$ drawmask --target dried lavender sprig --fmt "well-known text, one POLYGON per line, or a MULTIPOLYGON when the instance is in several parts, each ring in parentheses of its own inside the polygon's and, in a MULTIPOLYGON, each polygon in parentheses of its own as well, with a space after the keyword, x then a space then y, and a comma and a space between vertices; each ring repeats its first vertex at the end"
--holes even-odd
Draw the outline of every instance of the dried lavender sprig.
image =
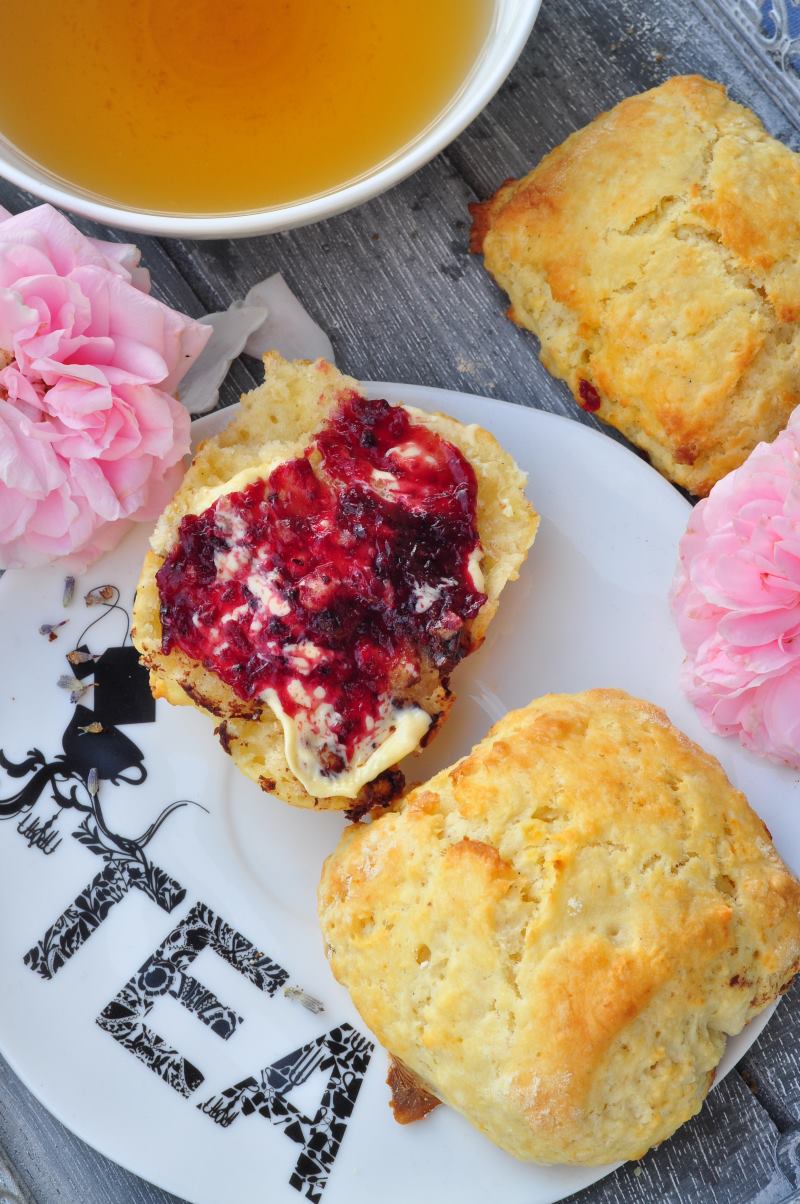
POLYGON ((68 618, 52 624, 46 623, 40 625, 38 634, 50 636, 54 636, 56 631, 65 625, 69 621, 68 618))
POLYGON ((95 683, 87 683, 69 674, 64 674, 59 677, 57 683, 59 688, 70 690, 70 702, 74 704, 80 701, 81 697, 90 689, 94 688, 95 683))
POLYGON ((287 999, 298 1002, 309 1011, 315 1014, 319 1014, 325 1011, 323 1003, 299 986, 287 985, 284 989, 283 993, 287 999))
POLYGON ((74 576, 69 575, 65 578, 62 603, 65 608, 71 605, 74 597, 75 587, 76 582, 74 576))
POLYGON ((73 675, 67 674, 62 674, 57 681, 57 686, 62 689, 75 690, 84 688, 84 683, 73 675))

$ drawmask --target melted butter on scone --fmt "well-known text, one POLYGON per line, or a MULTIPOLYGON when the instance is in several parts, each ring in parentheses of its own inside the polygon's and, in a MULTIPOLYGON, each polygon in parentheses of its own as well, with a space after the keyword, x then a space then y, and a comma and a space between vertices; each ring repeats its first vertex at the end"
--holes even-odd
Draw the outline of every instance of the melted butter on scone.
MULTIPOLYGON (((300 708, 293 717, 284 710, 277 692, 269 687, 260 695, 282 726, 287 764, 304 787, 315 798, 341 797, 356 798, 362 787, 415 750, 432 723, 431 717, 421 706, 400 706, 387 700, 377 721, 372 723, 368 737, 359 744, 354 756, 339 773, 324 772, 322 765, 343 759, 343 750, 335 735, 335 722, 338 717, 318 686, 313 695, 302 685, 302 678, 324 659, 324 651, 310 641, 284 647, 287 662, 298 671, 298 678, 286 687, 291 698, 300 708)), ((235 494, 257 481, 265 480, 277 466, 288 461, 273 459, 244 470, 222 485, 201 491, 193 512, 199 514, 217 502, 217 521, 235 540, 246 536, 241 518, 221 501, 225 496, 235 494)), ((256 569, 247 575, 247 587, 271 616, 283 617, 291 612, 291 606, 276 587, 275 574, 256 569)), ((214 553, 215 566, 220 580, 231 579, 251 556, 246 548, 238 546, 214 553)), ((482 588, 483 578, 478 566, 482 551, 478 547, 470 555, 468 571, 477 588, 482 588)), ((427 600, 426 610, 442 592, 427 585, 418 589, 427 600)), ((224 623, 216 631, 216 651, 225 650, 224 623)), ((226 619, 239 619, 242 606, 232 610, 226 619)), ((250 627, 260 623, 256 617, 250 627)))
MULTIPOLYGON (((290 683, 289 690, 301 709, 294 717, 286 713, 274 688, 260 694, 282 726, 287 764, 308 792, 317 798, 356 797, 362 787, 415 749, 431 725, 431 717, 421 706, 398 706, 388 701, 368 738, 359 745, 355 758, 338 774, 325 773, 321 767, 326 760, 341 759, 342 751, 333 732, 332 721, 336 715, 329 704, 304 692, 298 678, 297 687, 290 683)), ((242 491, 255 482, 266 480, 277 467, 290 461, 281 455, 248 467, 223 484, 198 491, 191 513, 199 515, 225 497, 242 491)), ((288 615, 292 608, 276 587, 274 575, 257 569, 247 576, 247 588, 272 616, 288 615)), ((219 580, 232 579, 250 557, 246 548, 234 546, 214 554, 219 580)), ((287 645, 287 660, 303 674, 323 657, 322 650, 305 640, 300 651, 287 645)), ((217 522, 236 542, 246 537, 242 518, 223 503, 217 505, 217 522)), ((370 483, 378 494, 397 492, 397 479, 392 473, 373 470, 370 483)), ((479 565, 483 552, 479 546, 471 552, 467 570, 477 590, 483 589, 483 577, 479 565)), ((441 589, 419 585, 419 610, 427 610, 441 595, 441 589)), ((421 454, 418 443, 407 443, 391 450, 405 460, 421 454)), ((224 623, 216 629, 215 650, 225 652, 224 623)), ((242 608, 237 606, 226 618, 237 619, 242 608)), ((155 534, 151 541, 155 551, 160 551, 155 534)))
MULTIPOLYGON (((325 363, 291 363, 274 353, 264 358, 265 384, 247 395, 219 433, 203 440, 179 488, 159 521, 160 538, 146 554, 134 600, 132 639, 148 671, 154 696, 173 706, 193 706, 213 723, 216 737, 238 770, 265 792, 294 807, 343 811, 387 804, 402 790, 402 767, 393 767, 365 786, 354 801, 338 796, 321 799, 310 794, 287 764, 282 727, 270 708, 257 697, 245 700, 218 672, 177 644, 164 648, 163 601, 157 576, 176 543, 181 519, 198 509, 197 492, 228 482, 236 473, 283 453, 282 460, 302 454, 345 396, 361 393, 360 386, 325 363)), ((460 649, 470 651, 482 643, 506 585, 515 579, 535 536, 538 517, 525 496, 525 476, 488 431, 462 423, 444 413, 427 412, 410 417, 454 445, 470 463, 477 480, 476 532, 486 551, 482 562, 487 600, 474 618, 465 620, 460 649)), ((419 681, 412 685, 393 677, 390 693, 422 708, 434 718, 424 742, 444 725, 454 697, 447 678, 452 665, 439 668, 428 663, 419 681)), ((286 644, 288 667, 298 676, 296 662, 303 636, 293 632, 286 644)), ((403 438, 395 438, 392 445, 403 445, 403 438)))
MULTIPOLYGON (((240 492, 257 481, 266 480, 277 466, 288 462, 297 455, 302 455, 303 447, 299 445, 287 445, 288 453, 276 455, 249 466, 219 485, 198 488, 192 499, 192 504, 186 513, 198 516, 207 510, 224 496, 240 492)), ((170 529, 168 516, 164 513, 158 522, 150 539, 150 546, 156 554, 166 558, 174 544, 174 535, 170 529)), ((226 523, 231 540, 239 541, 245 533, 238 516, 229 508, 222 507, 218 516, 221 525, 226 523)))
POLYGON ((333 730, 336 714, 327 702, 312 704, 292 718, 285 712, 275 691, 268 689, 261 695, 281 724, 283 730, 287 763, 309 793, 318 798, 343 797, 356 798, 362 787, 415 750, 431 725, 431 717, 423 708, 416 706, 399 707, 390 702, 368 739, 358 745, 356 757, 338 774, 325 773, 322 766, 329 754, 340 756, 339 745, 333 730))
POLYGON ((245 699, 261 698, 282 725, 287 765, 311 796, 356 798, 364 786, 418 747, 434 719, 403 691, 433 665, 444 679, 465 650, 460 631, 485 602, 481 547, 475 523, 476 485, 473 470, 462 454, 438 434, 416 423, 408 410, 354 396, 346 399, 309 446, 284 444, 286 454, 248 467, 222 484, 198 491, 190 514, 182 520, 177 543, 165 552, 157 529, 152 546, 167 558, 158 575, 166 649, 174 643, 221 677, 245 699))
POLYGON ((467 572, 472 581, 474 588, 480 592, 484 592, 485 584, 484 575, 481 566, 481 562, 483 558, 483 550, 481 546, 477 545, 470 554, 467 566, 467 572))

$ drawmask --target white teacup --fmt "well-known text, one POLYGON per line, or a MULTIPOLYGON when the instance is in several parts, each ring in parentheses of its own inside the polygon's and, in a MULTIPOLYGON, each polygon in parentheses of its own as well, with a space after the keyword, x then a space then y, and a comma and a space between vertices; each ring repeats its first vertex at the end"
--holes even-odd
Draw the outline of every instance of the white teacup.
POLYGON ((13 183, 58 206, 101 223, 146 234, 196 239, 245 237, 281 231, 322 220, 360 204, 395 185, 421 167, 446 146, 478 115, 499 88, 521 53, 538 14, 541 0, 496 0, 492 24, 481 54, 461 87, 438 117, 411 142, 356 180, 312 198, 253 211, 215 215, 169 214, 137 210, 95 195, 62 180, 14 148, 0 133, 0 174, 13 183))

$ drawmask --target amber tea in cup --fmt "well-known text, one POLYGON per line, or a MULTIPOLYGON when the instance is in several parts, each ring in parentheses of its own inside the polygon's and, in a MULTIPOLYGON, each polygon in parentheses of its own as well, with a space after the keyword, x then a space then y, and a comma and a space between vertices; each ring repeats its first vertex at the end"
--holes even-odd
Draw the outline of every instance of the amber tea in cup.
POLYGON ((456 94, 478 56, 492 21, 493 0, 191 0, 70 0, 4 0, 3 43, 11 48, 0 73, 0 131, 19 151, 71 185, 129 207, 141 210, 203 214, 263 209, 318 195, 352 182, 401 150, 430 124, 456 94))

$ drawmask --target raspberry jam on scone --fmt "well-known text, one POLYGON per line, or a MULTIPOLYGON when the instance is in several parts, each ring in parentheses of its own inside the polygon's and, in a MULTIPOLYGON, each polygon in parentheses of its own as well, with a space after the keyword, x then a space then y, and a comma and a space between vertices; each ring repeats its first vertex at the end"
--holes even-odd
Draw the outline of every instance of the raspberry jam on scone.
POLYGON ((476 481, 473 469, 457 448, 411 417, 407 409, 348 393, 300 458, 284 462, 238 491, 224 494, 200 514, 183 517, 175 544, 158 573, 164 653, 177 647, 221 678, 243 699, 263 698, 283 724, 288 764, 307 789, 318 797, 349 796, 418 745, 432 723, 429 713, 413 701, 414 687, 433 672, 442 681, 470 648, 464 624, 475 617, 486 600, 479 563, 481 550, 476 523, 476 481))

